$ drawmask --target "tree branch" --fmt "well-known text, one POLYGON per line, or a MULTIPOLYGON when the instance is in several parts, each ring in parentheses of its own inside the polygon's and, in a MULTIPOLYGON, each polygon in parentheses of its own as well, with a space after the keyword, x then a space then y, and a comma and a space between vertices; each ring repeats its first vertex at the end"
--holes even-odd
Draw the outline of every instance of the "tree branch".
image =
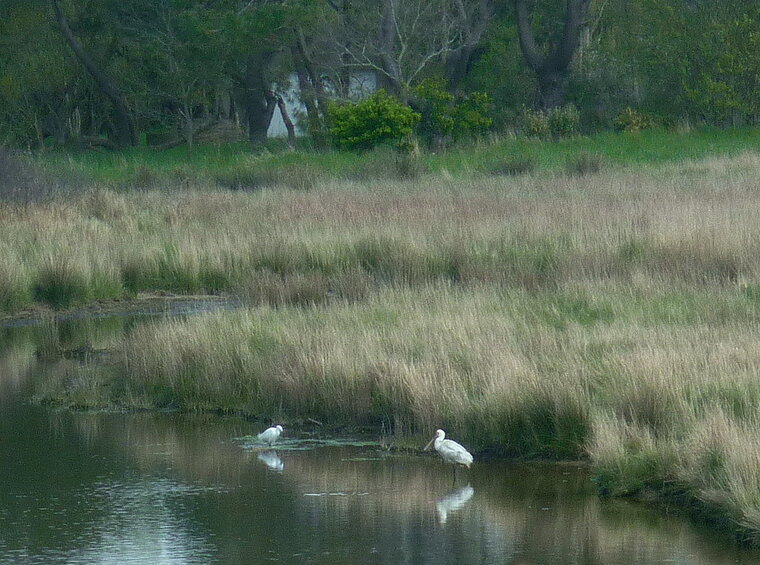
POLYGON ((579 44, 579 32, 580 28, 585 22, 588 10, 590 4, 590 0, 568 0, 567 5, 567 9, 564 22, 562 39, 559 44, 548 57, 547 64, 556 69, 564 69, 569 65, 579 44))
POLYGON ((526 0, 515 0, 515 6, 517 14, 518 33, 520 45, 526 60, 530 67, 536 70, 540 69, 544 63, 544 58, 535 40, 527 7, 526 0))
POLYGON ((58 26, 75 56, 83 65, 87 71, 93 78, 100 89, 112 103, 116 112, 119 143, 123 145, 137 145, 137 140, 136 130, 125 99, 122 93, 115 85, 111 78, 101 69, 84 49, 71 30, 67 20, 61 9, 58 0, 50 0, 58 26))

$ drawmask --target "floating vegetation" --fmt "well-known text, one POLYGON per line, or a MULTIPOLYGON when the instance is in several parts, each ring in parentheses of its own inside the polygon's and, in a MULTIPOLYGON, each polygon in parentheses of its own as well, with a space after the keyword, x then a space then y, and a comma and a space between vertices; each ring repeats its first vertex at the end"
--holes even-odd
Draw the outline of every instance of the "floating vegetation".
POLYGON ((325 438, 315 439, 313 438, 301 439, 290 438, 286 439, 282 439, 271 447, 259 441, 255 436, 250 435, 234 438, 234 442, 240 444, 241 448, 245 450, 257 450, 261 449, 281 451, 303 451, 326 447, 361 447, 359 448, 371 447, 380 448, 381 444, 375 441, 359 440, 347 438, 325 438))

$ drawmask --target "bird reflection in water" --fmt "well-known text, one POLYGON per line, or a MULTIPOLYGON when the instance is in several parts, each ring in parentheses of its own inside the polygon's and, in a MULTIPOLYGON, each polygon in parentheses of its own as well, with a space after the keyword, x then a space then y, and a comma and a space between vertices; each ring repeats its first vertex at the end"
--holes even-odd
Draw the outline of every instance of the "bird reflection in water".
POLYGON ((277 471, 282 471, 284 468, 284 463, 277 454, 276 451, 270 450, 260 452, 257 457, 259 461, 265 464, 269 469, 277 471))
POLYGON ((463 507, 470 499, 474 493, 474 488, 469 485, 451 491, 443 497, 436 501, 436 513, 440 524, 445 524, 449 513, 456 511, 463 507))

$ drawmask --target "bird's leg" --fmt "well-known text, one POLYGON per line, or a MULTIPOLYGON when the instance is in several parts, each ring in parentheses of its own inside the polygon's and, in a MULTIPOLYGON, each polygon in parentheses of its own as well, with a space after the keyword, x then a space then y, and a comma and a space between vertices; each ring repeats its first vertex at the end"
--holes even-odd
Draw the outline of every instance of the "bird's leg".
POLYGON ((456 483, 457 469, 456 463, 455 465, 452 465, 453 469, 453 478, 452 487, 455 487, 456 483))

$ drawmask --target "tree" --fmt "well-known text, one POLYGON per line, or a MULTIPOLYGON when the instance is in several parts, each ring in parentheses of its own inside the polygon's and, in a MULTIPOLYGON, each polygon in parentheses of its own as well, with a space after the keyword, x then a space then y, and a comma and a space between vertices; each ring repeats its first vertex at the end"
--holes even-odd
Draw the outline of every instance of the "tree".
POLYGON ((566 0, 566 7, 562 23, 562 29, 560 34, 549 39, 546 50, 540 47, 536 39, 527 2, 527 0, 514 0, 517 19, 517 26, 520 46, 527 63, 534 72, 538 81, 540 104, 545 111, 563 105, 570 71, 570 66, 580 41, 580 32, 587 18, 591 0, 566 0))
MULTIPOLYGON (((459 26, 472 15, 466 8, 464 0, 381 0, 377 2, 363 2, 359 13, 357 3, 352 2, 351 10, 346 11, 343 4, 343 12, 351 14, 351 18, 344 18, 342 22, 342 32, 335 37, 342 42, 336 47, 346 68, 375 70, 384 84, 391 92, 405 100, 408 95, 410 88, 424 77, 424 73, 456 51, 465 65, 471 55, 472 39, 476 34, 474 25, 469 43, 465 40, 467 33, 459 26)), ((452 68, 461 65, 452 60, 452 68)))
POLYGON ((482 0, 465 2, 464 0, 457 0, 454 4, 454 16, 461 35, 458 45, 447 53, 445 61, 445 68, 449 91, 453 93, 459 90, 461 84, 471 70, 474 63, 481 53, 482 49, 481 43, 486 30, 494 15, 495 9, 494 0, 482 0))
POLYGON ((4 56, 0 58, 0 146, 6 143, 31 147, 35 145, 42 149, 45 144, 45 138, 51 136, 58 142, 63 142, 70 136, 75 125, 70 118, 77 111, 81 116, 85 111, 83 102, 88 99, 89 82, 76 74, 80 69, 79 64, 73 64, 60 34, 54 32, 53 23, 50 18, 49 7, 46 0, 42 4, 23 2, 7 2, 0 6, 0 51, 4 56))
POLYGON ((222 22, 228 7, 222 2, 201 2, 197 0, 131 0, 129 9, 120 11, 115 25, 124 44, 132 72, 128 73, 133 97, 141 106, 143 123, 149 133, 169 129, 176 137, 176 132, 181 132, 181 138, 189 145, 193 145, 196 130, 212 123, 216 118, 213 108, 221 92, 229 91, 230 58, 228 37, 223 32, 222 22))
POLYGON ((115 139, 117 146, 124 147, 137 144, 137 133, 134 121, 126 100, 124 96, 116 83, 102 67, 98 65, 74 35, 62 10, 58 0, 50 0, 57 23, 67 43, 76 57, 90 74, 101 91, 110 100, 114 111, 115 139))
MULTIPOLYGON (((244 64, 242 70, 236 74, 236 80, 241 88, 243 104, 245 109, 249 140, 255 148, 267 140, 267 133, 273 113, 278 106, 278 95, 272 87, 285 72, 283 63, 286 55, 296 40, 296 30, 300 22, 300 17, 304 11, 303 0, 250 0, 237 10, 229 21, 227 32, 235 36, 231 42, 233 51, 237 53, 244 64)), ((283 114, 287 126, 287 117, 283 114)))

